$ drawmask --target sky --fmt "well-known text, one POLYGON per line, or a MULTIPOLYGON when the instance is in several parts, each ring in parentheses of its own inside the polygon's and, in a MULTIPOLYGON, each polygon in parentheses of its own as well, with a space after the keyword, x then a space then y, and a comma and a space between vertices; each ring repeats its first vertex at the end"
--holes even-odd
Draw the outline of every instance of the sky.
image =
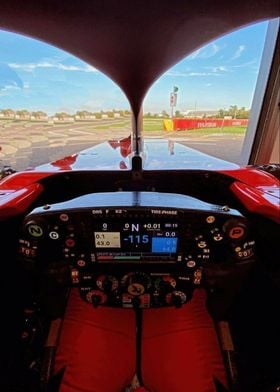
MULTIPOLYGON (((125 96, 117 85, 96 69, 68 53, 45 43, 10 32, 0 30, 0 109, 11 108, 16 110, 25 109, 32 111, 42 110, 51 115, 56 112, 65 111, 73 114, 78 110, 97 111, 115 109, 129 109, 129 105, 125 96)), ((185 111, 190 110, 206 110, 227 108, 231 105, 237 105, 241 107, 250 108, 258 74, 268 22, 262 22, 257 24, 244 28, 222 37, 197 50, 171 68, 154 83, 147 95, 144 104, 144 112, 159 112, 163 110, 170 111, 169 102, 170 93, 174 86, 178 86, 177 105, 175 110, 185 111)))

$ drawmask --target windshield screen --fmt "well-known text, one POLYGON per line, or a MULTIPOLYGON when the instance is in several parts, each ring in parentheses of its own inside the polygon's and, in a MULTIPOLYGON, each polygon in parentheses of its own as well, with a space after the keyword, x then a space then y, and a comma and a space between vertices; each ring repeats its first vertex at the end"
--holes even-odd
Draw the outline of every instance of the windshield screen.
POLYGON ((197 50, 170 69, 156 81, 147 95, 144 105, 144 138, 167 138, 169 142, 168 149, 170 155, 176 155, 176 142, 210 155, 230 162, 239 163, 244 140, 250 119, 250 111, 260 66, 268 24, 268 22, 262 22, 238 30, 222 37, 197 50))
MULTIPOLYGON (((0 31, 0 167, 10 166, 17 171, 35 167, 51 162, 59 170, 69 168, 76 159, 79 152, 92 157, 98 155, 102 169, 106 169, 109 150, 111 163, 107 167, 111 169, 113 160, 117 169, 129 169, 131 149, 130 135, 131 131, 131 115, 127 99, 118 86, 96 69, 68 53, 40 41, 6 31, 0 31), (89 149, 96 146, 95 153, 89 149)), ((158 145, 176 162, 176 168, 180 168, 181 146, 187 146, 204 153, 232 162, 238 163, 240 154, 250 115, 250 108, 258 74, 267 26, 267 22, 262 22, 239 30, 210 43, 191 54, 164 74, 151 88, 144 102, 143 135, 147 141, 162 139, 166 139, 166 143, 158 145)), ((147 143, 143 145, 151 154, 158 153, 158 149, 147 143)))
MULTIPOLYGON (((63 51, 45 43, 10 32, 0 31, 0 164, 10 166, 17 170, 21 170, 61 159, 105 141, 118 140, 130 135, 131 129, 131 116, 127 99, 118 86, 98 70, 75 57, 63 51)), ((112 149, 116 149, 114 143, 112 149)))

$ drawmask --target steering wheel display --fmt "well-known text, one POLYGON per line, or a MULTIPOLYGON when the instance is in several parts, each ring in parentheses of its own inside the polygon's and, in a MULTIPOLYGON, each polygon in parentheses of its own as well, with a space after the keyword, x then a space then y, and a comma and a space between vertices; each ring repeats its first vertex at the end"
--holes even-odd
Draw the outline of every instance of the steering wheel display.
POLYGON ((219 265, 237 265, 254 261, 254 242, 247 219, 238 211, 230 208, 206 203, 198 199, 183 195, 151 192, 115 192, 89 194, 65 202, 37 208, 25 217, 22 228, 22 233, 19 243, 19 254, 26 268, 39 270, 51 276, 55 284, 62 284, 78 286, 82 297, 95 306, 101 305, 126 308, 135 307, 146 308, 168 306, 180 306, 192 298, 193 289, 204 282, 204 269, 219 265))

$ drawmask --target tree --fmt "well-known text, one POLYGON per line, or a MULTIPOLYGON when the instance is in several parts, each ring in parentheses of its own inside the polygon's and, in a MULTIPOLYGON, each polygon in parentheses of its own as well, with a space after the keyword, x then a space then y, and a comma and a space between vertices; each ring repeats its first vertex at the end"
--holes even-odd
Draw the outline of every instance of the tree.
POLYGON ((75 116, 79 116, 82 119, 86 118, 88 116, 92 116, 93 114, 92 112, 85 110, 81 111, 77 111, 75 114, 75 116))
POLYGON ((58 119, 62 119, 66 117, 70 117, 70 115, 68 113, 64 112, 57 112, 56 114, 55 112, 55 117, 60 118, 58 119))
POLYGON ((39 118, 46 117, 47 117, 47 114, 45 112, 41 111, 34 111, 36 112, 32 112, 31 115, 37 119, 39 118))
POLYGON ((109 118, 113 118, 114 116, 114 112, 112 111, 106 111, 105 113, 109 118))
POLYGON ((5 109, 1 110, 1 114, 2 113, 5 115, 13 115, 16 113, 11 109, 5 109))
POLYGON ((224 109, 219 109, 217 116, 219 118, 225 118, 223 117, 227 114, 224 113, 226 113, 224 109))
POLYGON ((99 112, 94 112, 94 114, 96 118, 97 119, 101 119, 101 113, 99 112))
POLYGON ((16 111, 16 114, 21 115, 29 115, 30 114, 28 110, 23 109, 21 110, 16 111))
POLYGON ((235 118, 242 119, 247 119, 249 118, 250 110, 249 110, 244 107, 238 108, 238 106, 236 105, 231 105, 228 110, 224 109, 219 109, 217 116, 219 118, 224 118, 225 116, 229 116, 235 119, 235 118))
POLYGON ((245 119, 249 118, 250 110, 248 110, 244 107, 241 107, 238 111, 236 117, 237 118, 241 119, 245 119))
POLYGON ((169 115, 166 110, 162 110, 161 115, 162 113, 162 117, 167 118, 169 118, 169 115))
POLYGON ((237 113, 238 109, 238 106, 236 105, 231 105, 228 111, 229 115, 233 118, 236 118, 237 113))
POLYGON ((177 117, 178 118, 183 117, 183 116, 179 110, 176 110, 175 113, 175 117, 177 117))

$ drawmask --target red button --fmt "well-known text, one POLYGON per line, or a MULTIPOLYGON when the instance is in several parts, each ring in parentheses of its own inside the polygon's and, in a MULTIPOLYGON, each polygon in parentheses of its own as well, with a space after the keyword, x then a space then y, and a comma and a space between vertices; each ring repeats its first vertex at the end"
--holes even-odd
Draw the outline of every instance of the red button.
POLYGON ((71 239, 70 237, 69 239, 67 239, 65 243, 67 247, 74 247, 75 245, 75 240, 71 239))
POLYGON ((239 239, 243 237, 245 233, 245 229, 243 227, 239 226, 234 226, 236 227, 231 228, 229 232, 229 237, 232 239, 239 239))

